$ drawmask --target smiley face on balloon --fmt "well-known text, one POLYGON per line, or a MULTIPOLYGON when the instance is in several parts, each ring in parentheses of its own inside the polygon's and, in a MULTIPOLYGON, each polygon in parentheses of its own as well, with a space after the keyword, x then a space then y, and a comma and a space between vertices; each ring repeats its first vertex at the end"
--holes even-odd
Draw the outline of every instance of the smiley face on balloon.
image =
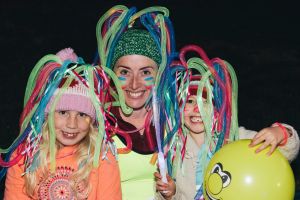
POLYGON ((216 163, 213 167, 208 177, 208 179, 206 183, 206 194, 209 199, 210 200, 219 200, 218 195, 222 193, 223 189, 224 189, 230 185, 231 181, 231 173, 227 171, 223 170, 223 165, 220 163, 216 163))
POLYGON ((270 156, 266 155, 269 150, 268 148, 257 154, 255 152, 255 148, 249 148, 250 140, 240 140, 226 145, 219 150, 212 158, 209 163, 205 172, 204 179, 204 196, 206 200, 269 200, 293 200, 295 192, 295 182, 293 172, 286 158, 277 150, 270 156))

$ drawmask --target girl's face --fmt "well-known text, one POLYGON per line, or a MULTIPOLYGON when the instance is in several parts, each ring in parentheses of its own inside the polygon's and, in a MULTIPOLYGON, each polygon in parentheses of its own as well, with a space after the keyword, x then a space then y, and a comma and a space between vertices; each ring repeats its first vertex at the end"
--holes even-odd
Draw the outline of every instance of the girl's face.
POLYGON ((185 105, 184 112, 184 117, 185 125, 189 130, 191 132, 195 134, 199 134, 204 132, 205 130, 203 122, 201 117, 200 114, 197 103, 197 96, 195 95, 190 95, 185 105))
POLYGON ((124 91, 125 101, 128 106, 136 110, 143 108, 145 104, 151 93, 151 90, 154 84, 154 83, 158 68, 157 64, 151 59, 145 56, 139 55, 127 55, 119 58, 114 67, 114 71, 118 77, 121 82, 123 91, 124 91))
POLYGON ((87 135, 89 132, 92 121, 91 117, 83 113, 77 111, 73 111, 64 110, 60 111, 55 111, 54 118, 55 127, 56 135, 56 139, 61 145, 66 146, 72 146, 77 144, 83 140, 87 135))

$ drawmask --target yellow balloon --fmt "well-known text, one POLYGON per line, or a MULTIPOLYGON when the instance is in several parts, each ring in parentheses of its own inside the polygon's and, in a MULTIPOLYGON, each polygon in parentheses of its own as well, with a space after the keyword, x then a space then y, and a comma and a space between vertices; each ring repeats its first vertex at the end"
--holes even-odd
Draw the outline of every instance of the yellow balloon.
POLYGON ((295 180, 293 172, 286 158, 277 150, 270 156, 266 155, 270 148, 268 148, 259 153, 254 153, 258 146, 249 148, 250 140, 239 140, 226 145, 219 150, 212 158, 206 170, 204 178, 204 195, 206 200, 293 200, 295 192, 295 180))

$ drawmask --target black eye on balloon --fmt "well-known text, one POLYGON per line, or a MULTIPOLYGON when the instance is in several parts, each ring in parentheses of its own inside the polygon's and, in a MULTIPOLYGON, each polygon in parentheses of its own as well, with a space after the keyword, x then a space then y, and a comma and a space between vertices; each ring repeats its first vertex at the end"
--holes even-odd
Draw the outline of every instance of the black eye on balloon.
POLYGON ((229 185, 231 181, 231 174, 229 172, 225 171, 224 171, 220 174, 223 174, 221 176, 223 184, 223 188, 227 187, 229 185))
POLYGON ((223 188, 227 187, 230 184, 231 180, 231 174, 227 171, 223 171, 223 167, 221 163, 216 163, 213 167, 211 171, 211 173, 215 173, 219 175, 222 181, 223 188))
POLYGON ((221 163, 216 163, 213 168, 212 167, 211 173, 218 173, 223 170, 223 167, 221 163))

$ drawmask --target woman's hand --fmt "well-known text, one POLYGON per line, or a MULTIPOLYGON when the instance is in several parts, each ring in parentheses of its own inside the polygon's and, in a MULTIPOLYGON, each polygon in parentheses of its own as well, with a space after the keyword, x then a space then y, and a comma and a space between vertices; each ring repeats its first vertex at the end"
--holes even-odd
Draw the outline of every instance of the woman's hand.
POLYGON ((167 200, 169 200, 171 199, 173 195, 175 195, 176 190, 176 186, 174 181, 167 173, 167 179, 168 183, 164 183, 162 180, 162 176, 157 172, 155 172, 154 175, 156 183, 156 190, 160 192, 163 197, 167 200))
POLYGON ((265 128, 260 131, 255 135, 250 144, 249 147, 253 147, 261 143, 263 143, 254 151, 257 153, 258 153, 265 149, 269 146, 272 146, 267 154, 267 155, 271 155, 275 150, 278 145, 284 140, 284 134, 282 130, 279 126, 275 126, 277 127, 271 127, 265 128))

